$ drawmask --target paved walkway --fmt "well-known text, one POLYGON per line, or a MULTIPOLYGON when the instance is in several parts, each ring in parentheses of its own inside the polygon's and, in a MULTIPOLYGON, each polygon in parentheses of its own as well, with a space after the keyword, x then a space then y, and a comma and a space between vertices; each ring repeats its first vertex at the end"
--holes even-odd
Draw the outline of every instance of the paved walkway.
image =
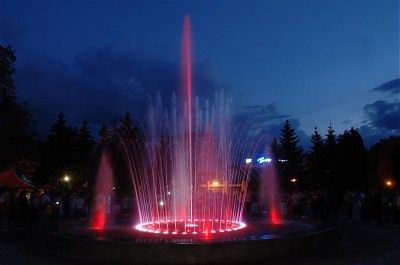
MULTIPOLYGON (((395 227, 387 225, 382 226, 365 224, 356 225, 352 224, 342 224, 338 226, 337 232, 340 239, 334 245, 327 247, 322 245, 319 251, 311 253, 304 253, 300 255, 259 262, 252 264, 284 265, 296 264, 303 265, 360 265, 400 265, 400 227, 395 227)), ((89 265, 91 263, 65 259, 50 255, 42 250, 40 241, 36 240, 22 230, 17 233, 12 234, 0 232, 0 265, 70 265, 74 264, 81 265, 89 265)))
POLYGON ((339 238, 338 242, 327 248, 322 247, 315 253, 305 253, 299 256, 289 257, 263 263, 270 265, 285 265, 289 264, 310 265, 348 265, 400 265, 400 227, 371 225, 365 224, 356 225, 348 224, 343 224, 338 227, 337 231, 339 238))

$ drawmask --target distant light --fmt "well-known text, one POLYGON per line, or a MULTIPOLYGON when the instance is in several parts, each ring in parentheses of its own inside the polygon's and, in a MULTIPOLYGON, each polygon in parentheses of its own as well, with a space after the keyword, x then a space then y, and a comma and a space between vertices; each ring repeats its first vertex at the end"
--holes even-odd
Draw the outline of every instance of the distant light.
POLYGON ((211 184, 212 187, 219 187, 220 183, 217 181, 213 181, 211 184))
POLYGON ((393 182, 391 180, 387 180, 385 183, 387 187, 389 187, 393 186, 393 182))
POLYGON ((59 205, 59 201, 56 201, 56 205, 59 205))
POLYGON ((250 158, 246 158, 245 161, 246 164, 248 164, 252 163, 252 159, 250 158))
POLYGON ((169 195, 171 195, 171 192, 169 191, 166 193, 169 195))
POLYGON ((116 190, 116 187, 111 188, 114 190, 116 190))
POLYGON ((278 159, 279 162, 288 162, 288 160, 286 159, 278 159))
POLYGON ((258 158, 257 161, 259 164, 265 163, 269 163, 272 162, 272 159, 268 157, 263 157, 265 156, 258 158))
POLYGON ((66 174, 63 178, 63 179, 65 182, 69 182, 70 181, 70 177, 67 175, 66 174))
POLYGON ((290 180, 292 183, 296 183, 297 181, 297 179, 295 178, 293 178, 290 180))
POLYGON ((162 201, 160 201, 159 204, 160 206, 164 206, 164 202, 162 201))

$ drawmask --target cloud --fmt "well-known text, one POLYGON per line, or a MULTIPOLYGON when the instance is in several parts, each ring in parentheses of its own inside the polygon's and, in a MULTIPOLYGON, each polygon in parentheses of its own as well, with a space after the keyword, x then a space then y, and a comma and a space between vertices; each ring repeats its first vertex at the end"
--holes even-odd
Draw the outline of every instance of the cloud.
MULTIPOLYGON (((357 128, 362 135, 367 146, 369 146, 377 142, 379 139, 394 135, 400 135, 400 98, 395 98, 391 100, 378 100, 370 104, 366 104, 363 108, 364 113, 367 119, 360 128, 357 128)), ((390 95, 400 95, 400 79, 398 78, 387 82, 373 89, 375 91, 386 93, 390 95)))
POLYGON ((5 45, 10 45, 14 46, 18 44, 20 40, 25 33, 25 28, 16 21, 13 16, 4 13, 0 13, 0 42, 4 44, 5 45))
POLYGON ((288 118, 291 116, 279 113, 277 108, 274 103, 270 103, 267 105, 257 105, 247 106, 243 107, 240 111, 236 113, 235 118, 236 122, 244 125, 252 130, 256 131, 263 128, 268 125, 272 123, 276 123, 278 121, 282 119, 288 118))
POLYGON ((370 123, 373 127, 396 131, 400 130, 400 101, 396 101, 390 102, 383 100, 378 100, 371 104, 364 105, 364 111, 369 119, 370 123))
POLYGON ((364 125, 356 129, 363 137, 363 139, 365 146, 371 146, 377 143, 380 139, 390 137, 388 136, 393 136, 393 132, 386 130, 378 129, 369 125, 364 125))
POLYGON ((258 152, 263 152, 265 147, 269 147, 273 138, 279 138, 284 121, 288 119, 295 130, 297 135, 299 138, 299 144, 307 149, 309 145, 309 136, 304 131, 300 129, 300 121, 294 118, 289 115, 280 113, 278 109, 274 103, 270 103, 266 105, 257 105, 245 106, 238 112, 236 114, 234 118, 235 123, 242 128, 240 129, 246 131, 251 140, 249 141, 253 143, 257 142, 259 146, 258 152))
MULTIPOLYGON (((108 48, 101 48, 77 53, 73 62, 69 64, 34 53, 27 56, 18 64, 17 73, 17 84, 24 98, 29 101, 36 119, 40 121, 38 130, 43 134, 54 120, 58 112, 64 110, 68 120, 77 125, 83 119, 87 119, 95 129, 104 124, 109 124, 112 120, 119 119, 125 111, 131 111, 133 117, 140 120, 145 113, 149 97, 159 92, 164 99, 170 99, 173 91, 179 91, 180 87, 179 61, 158 57, 138 51, 125 51, 108 48)), ((218 88, 216 80, 212 77, 207 65, 199 63, 194 66, 194 88, 199 90, 198 96, 211 97, 218 88)))
POLYGON ((395 78, 397 79, 394 79, 384 83, 381 85, 373 89, 375 91, 383 92, 387 92, 393 95, 400 95, 400 78, 395 78))

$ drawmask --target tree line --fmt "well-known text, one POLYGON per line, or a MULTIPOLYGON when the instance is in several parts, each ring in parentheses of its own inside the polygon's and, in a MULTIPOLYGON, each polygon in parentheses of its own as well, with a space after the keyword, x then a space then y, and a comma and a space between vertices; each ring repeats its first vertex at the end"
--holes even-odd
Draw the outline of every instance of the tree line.
MULTIPOLYGON (((61 183, 64 176, 73 176, 73 180, 69 185, 80 187, 87 183, 94 171, 92 164, 96 143, 96 138, 100 140, 107 132, 106 125, 100 129, 97 136, 92 132, 87 120, 83 120, 79 126, 73 126, 69 124, 63 112, 59 112, 56 121, 51 125, 45 138, 41 137, 35 133, 35 124, 28 103, 18 100, 15 82, 15 66, 16 58, 14 49, 9 46, 5 47, 0 45, 0 172, 13 168, 19 169, 32 176, 35 183, 41 186, 55 187, 61 183)), ((132 121, 128 112, 119 122, 123 126, 133 128, 132 121)))
POLYGON ((271 151, 275 158, 274 162, 281 179, 281 184, 284 190, 289 190, 294 188, 315 189, 330 189, 333 191, 343 192, 346 190, 357 188, 368 189, 373 188, 392 187, 400 182, 400 136, 394 136, 381 140, 369 149, 365 147, 362 136, 352 127, 341 134, 336 134, 331 124, 327 129, 325 136, 322 136, 316 126, 310 140, 311 142, 311 149, 306 153, 299 144, 299 139, 294 128, 287 119, 281 129, 281 133, 279 139, 273 139, 271 146, 271 151))
MULTIPOLYGON (((98 133, 98 138, 94 136, 87 121, 83 120, 78 127, 72 126, 68 123, 63 112, 59 113, 57 119, 50 127, 46 138, 42 139, 35 134, 33 118, 27 103, 18 100, 14 78, 16 57, 14 49, 9 46, 5 47, 0 45, 0 171, 6 170, 10 168, 18 168, 23 170, 34 177, 34 181, 42 185, 57 185, 64 174, 74 175, 74 185, 81 186, 88 182, 90 171, 89 167, 96 144, 95 137, 100 139, 107 133, 107 129, 104 125, 98 133)), ((287 119, 282 126, 280 137, 273 140, 271 144, 271 151, 278 160, 274 160, 279 173, 282 187, 286 190, 296 187, 307 188, 333 188, 337 191, 357 187, 381 186, 387 178, 396 183, 400 183, 400 137, 392 137, 381 140, 369 149, 364 146, 362 136, 353 128, 341 134, 336 134, 332 126, 328 127, 324 137, 316 127, 311 137, 311 149, 306 153, 299 143, 299 139, 295 130, 287 119), (291 182, 296 178, 296 183, 291 182)), ((123 126, 133 128, 130 114, 126 113, 119 123, 123 126)))

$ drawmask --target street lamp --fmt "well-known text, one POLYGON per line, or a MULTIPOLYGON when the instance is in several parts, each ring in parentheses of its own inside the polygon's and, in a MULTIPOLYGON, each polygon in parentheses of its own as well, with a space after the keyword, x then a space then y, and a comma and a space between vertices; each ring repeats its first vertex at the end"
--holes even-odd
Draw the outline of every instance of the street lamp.
POLYGON ((219 182, 215 180, 216 181, 212 181, 211 185, 213 188, 217 188, 221 185, 220 184, 219 182))
POLYGON ((385 183, 385 185, 389 188, 393 186, 393 181, 391 180, 386 180, 385 183))
POLYGON ((294 184, 295 182, 296 184, 297 180, 296 178, 292 178, 291 180, 290 178, 290 182, 294 184))
POLYGON ((71 180, 69 176, 67 174, 63 177, 63 181, 67 183, 71 180))

